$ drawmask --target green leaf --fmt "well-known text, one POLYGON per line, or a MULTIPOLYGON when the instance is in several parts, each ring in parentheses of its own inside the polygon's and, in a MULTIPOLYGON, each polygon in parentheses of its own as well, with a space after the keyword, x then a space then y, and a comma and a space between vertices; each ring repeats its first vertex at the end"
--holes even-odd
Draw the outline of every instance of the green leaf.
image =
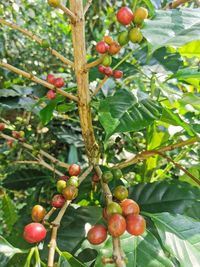
POLYGON ((86 267, 86 265, 85 265, 78 260, 72 255, 68 252, 64 251, 65 252, 61 252, 59 259, 59 261, 58 266, 61 267, 86 267))
POLYGON ((153 19, 145 20, 143 30, 142 28, 142 33, 149 43, 150 50, 152 52, 160 47, 167 46, 179 47, 185 44, 194 40, 200 40, 200 33, 199 29, 200 25, 200 8, 193 9, 189 9, 185 8, 183 9, 177 9, 164 11, 160 10, 156 12, 156 16, 153 19))
POLYGON ((45 108, 43 108, 40 112, 40 118, 42 122, 43 126, 44 125, 48 124, 50 120, 51 120, 53 116, 53 112, 57 105, 57 100, 55 99, 53 100, 52 100, 47 104, 45 108))
MULTIPOLYGON (((153 213, 163 212, 166 211, 174 214, 178 213, 183 214, 189 210, 191 206, 195 204, 198 206, 200 199, 200 191, 198 188, 191 185, 185 182, 170 180, 168 181, 162 181, 150 183, 141 183, 137 185, 130 188, 129 191, 129 197, 135 200, 140 206, 142 211, 147 211, 153 213)), ((200 220, 200 213, 199 218, 200 220)))
MULTIPOLYGON (((129 267, 167 267, 176 267, 165 254, 163 250, 158 241, 152 233, 146 230, 146 233, 141 236, 135 237, 128 234, 124 234, 120 239, 122 248, 125 253, 127 260, 126 266, 129 267)), ((104 245, 99 248, 99 254, 96 261, 94 266, 97 267, 101 266, 102 256, 111 257, 112 255, 112 241, 110 237, 104 245)), ((108 264, 107 267, 114 266, 112 264, 108 264)))
POLYGON ((183 80, 191 78, 195 78, 200 80, 200 72, 198 67, 188 68, 190 67, 182 69, 181 69, 177 72, 169 77, 167 80, 174 79, 172 78, 177 78, 179 80, 183 80))
POLYGON ((34 169, 25 169, 25 168, 16 171, 12 173, 7 175, 6 179, 4 179, 3 184, 4 187, 9 189, 16 190, 22 190, 38 185, 38 183, 45 183, 49 178, 46 174, 38 170, 34 169))
POLYGON ((3 218, 7 226, 9 231, 11 231, 13 226, 17 220, 17 215, 16 208, 14 204, 10 198, 7 194, 8 193, 4 193, 2 201, 3 218))
POLYGON ((148 95, 141 91, 135 91, 131 92, 125 89, 121 89, 115 93, 115 95, 108 97, 100 102, 99 113, 99 119, 102 125, 106 132, 106 141, 112 134, 117 133, 128 132, 141 130, 157 119, 161 117, 162 108, 158 103, 151 99, 148 95))
POLYGON ((161 213, 159 214, 154 214, 150 216, 154 223, 161 238, 162 243, 164 247, 168 250, 171 255, 175 257, 179 262, 181 267, 195 266, 199 266, 200 252, 200 222, 195 221, 188 217, 181 215, 172 215, 168 213, 161 213))
POLYGON ((191 105, 196 109, 200 110, 200 97, 196 95, 193 93, 185 93, 182 98, 178 101, 180 104, 184 106, 188 104, 191 105))
POLYGON ((26 252, 14 247, 9 243, 1 236, 0 237, 0 266, 2 267, 6 267, 8 262, 15 254, 20 253, 26 253, 26 252))
POLYGON ((196 57, 200 58, 200 40, 195 41, 191 42, 190 42, 183 46, 178 49, 179 53, 183 56, 190 58, 196 57))

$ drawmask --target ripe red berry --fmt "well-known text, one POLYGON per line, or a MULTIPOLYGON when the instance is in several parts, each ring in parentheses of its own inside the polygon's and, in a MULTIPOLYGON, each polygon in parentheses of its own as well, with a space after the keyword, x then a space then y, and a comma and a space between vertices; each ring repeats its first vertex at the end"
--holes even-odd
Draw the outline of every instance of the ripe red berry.
POLYGON ((101 41, 97 43, 96 47, 96 51, 101 54, 105 54, 107 52, 109 48, 108 44, 107 44, 103 41, 101 41))
POLYGON ((50 84, 54 84, 55 78, 53 74, 48 74, 47 77, 47 82, 52 83, 50 84))
POLYGON ((0 123, 0 131, 3 131, 5 128, 5 124, 4 123, 0 123))
POLYGON ((42 224, 38 223, 31 223, 27 225, 26 225, 24 229, 23 235, 25 240, 30 243, 37 243, 43 240, 46 236, 46 230, 44 226, 42 224))
POLYGON ((65 181, 69 180, 70 177, 68 176, 63 176, 59 177, 59 180, 61 180, 65 181))
POLYGON ((122 235, 125 232, 126 228, 126 221, 122 215, 118 214, 115 214, 111 215, 108 219, 108 230, 110 234, 114 237, 118 237, 122 235))
POLYGON ((52 100, 56 98, 56 94, 55 91, 51 90, 49 90, 46 95, 49 100, 52 100))
POLYGON ((96 225, 92 227, 89 231, 87 235, 87 238, 90 243, 94 245, 97 245, 102 243, 106 240, 107 236, 107 229, 102 225, 96 225))
POLYGON ((123 77, 123 72, 119 70, 115 70, 113 74, 113 76, 115 79, 119 79, 123 77))
POLYGON ((74 164, 70 165, 70 166, 68 171, 70 176, 78 176, 80 174, 81 170, 80 166, 77 164, 74 164))
POLYGON ((105 75, 108 76, 112 76, 113 75, 113 71, 111 67, 106 67, 104 71, 105 75))
POLYGON ((144 218, 140 215, 136 214, 138 215, 131 214, 126 217, 126 230, 132 235, 139 236, 137 235, 142 235, 144 232, 146 228, 146 222, 144 218))
POLYGON ((31 212, 32 220, 35 222, 41 222, 44 218, 46 214, 46 212, 45 208, 40 205, 35 205, 32 209, 32 214, 31 212))
POLYGON ((98 71, 104 74, 105 68, 103 65, 99 65, 98 67, 98 71))
POLYGON ((139 214, 140 210, 139 206, 136 202, 131 199, 127 199, 123 200, 120 204, 121 208, 122 208, 122 212, 123 216, 127 216, 131 214, 139 214))
POLYGON ((63 87, 64 85, 64 79, 62 78, 56 78, 54 82, 54 85, 59 88, 63 87))
POLYGON ((129 25, 132 21, 134 17, 134 15, 132 11, 127 7, 123 7, 117 12, 117 16, 116 14, 118 22, 124 25, 129 25))
POLYGON ((52 207, 59 208, 61 208, 64 204, 66 200, 65 200, 64 196, 60 194, 57 194, 53 196, 51 203, 52 207))
POLYGON ((98 174, 95 173, 92 177, 92 181, 96 183, 100 181, 100 179, 98 175, 98 174))
POLYGON ((10 139, 6 141, 6 143, 10 148, 13 147, 14 140, 10 139))

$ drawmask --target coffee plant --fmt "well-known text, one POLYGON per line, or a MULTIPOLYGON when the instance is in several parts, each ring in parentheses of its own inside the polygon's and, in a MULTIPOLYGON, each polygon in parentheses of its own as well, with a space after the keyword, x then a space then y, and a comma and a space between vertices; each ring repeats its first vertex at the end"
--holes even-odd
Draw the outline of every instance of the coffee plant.
POLYGON ((86 266, 147 267, 200 267, 200 214, 199 210, 200 192, 199 140, 200 88, 200 5, 200 1, 174 0, 173 2, 148 0, 118 1, 67 0, 10 1, 3 0, 0 4, 0 115, 0 130, 1 190, 0 267, 7 267, 82 267, 86 266))

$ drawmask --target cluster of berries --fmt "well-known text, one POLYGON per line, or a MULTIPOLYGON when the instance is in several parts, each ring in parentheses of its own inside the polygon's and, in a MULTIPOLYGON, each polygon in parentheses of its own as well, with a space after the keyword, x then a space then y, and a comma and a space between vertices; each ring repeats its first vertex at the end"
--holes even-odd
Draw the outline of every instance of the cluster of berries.
MULTIPOLYGON (((78 193, 78 189, 79 181, 77 176, 80 174, 81 170, 80 166, 76 164, 71 164, 68 171, 69 172, 69 176, 61 176, 57 182, 57 190, 59 194, 54 195, 51 201, 51 206, 55 208, 61 208, 67 200, 72 200, 76 197, 78 193)), ((37 243, 43 241, 46 236, 46 230, 43 224, 45 219, 46 212, 45 208, 40 205, 35 205, 32 209, 31 215, 33 222, 25 226, 23 235, 25 240, 29 243, 37 243)))
MULTIPOLYGON (((25 134, 24 131, 12 131, 12 137, 16 139, 18 139, 18 141, 23 142, 25 141, 25 137, 24 139, 25 134)), ((8 139, 6 142, 6 143, 9 147, 13 147, 14 141, 16 140, 12 139, 8 139)), ((1 131, 5 130, 6 126, 4 123, 0 123, 0 131, 1 131)))
POLYGON ((88 231, 87 236, 88 241, 93 245, 97 245, 103 243, 107 239, 108 233, 113 237, 118 237, 122 235, 126 230, 130 234, 135 236, 142 235, 146 228, 146 222, 144 218, 140 214, 139 216, 140 210, 139 205, 134 201, 132 199, 128 199, 128 191, 126 187, 120 185, 115 188, 113 195, 116 201, 113 201, 108 204, 106 208, 103 209, 103 218, 105 219, 107 226, 102 224, 98 224, 94 226, 88 231))
MULTIPOLYGON (((48 74, 46 79, 47 81, 48 82, 52 84, 57 88, 62 88, 64 85, 64 79, 60 77, 56 78, 53 74, 48 74)), ((56 98, 56 92, 53 90, 49 90, 46 95, 49 100, 52 100, 56 98)))

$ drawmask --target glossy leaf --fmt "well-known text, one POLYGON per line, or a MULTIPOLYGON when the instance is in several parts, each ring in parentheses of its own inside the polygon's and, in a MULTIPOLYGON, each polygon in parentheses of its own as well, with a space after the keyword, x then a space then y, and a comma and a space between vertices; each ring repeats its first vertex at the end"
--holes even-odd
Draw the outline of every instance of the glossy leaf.
POLYGON ((179 53, 183 56, 190 58, 196 57, 200 58, 200 40, 195 41, 191 42, 190 42, 183 46, 178 49, 179 53))
POLYGON ((11 231, 13 226, 17 220, 17 217, 16 208, 14 204, 7 193, 4 193, 2 201, 2 205, 3 217, 5 223, 8 228, 9 231, 11 231))
POLYGON ((85 265, 78 260, 69 253, 65 251, 60 253, 59 261, 58 266, 61 267, 86 267, 86 265, 85 265))

